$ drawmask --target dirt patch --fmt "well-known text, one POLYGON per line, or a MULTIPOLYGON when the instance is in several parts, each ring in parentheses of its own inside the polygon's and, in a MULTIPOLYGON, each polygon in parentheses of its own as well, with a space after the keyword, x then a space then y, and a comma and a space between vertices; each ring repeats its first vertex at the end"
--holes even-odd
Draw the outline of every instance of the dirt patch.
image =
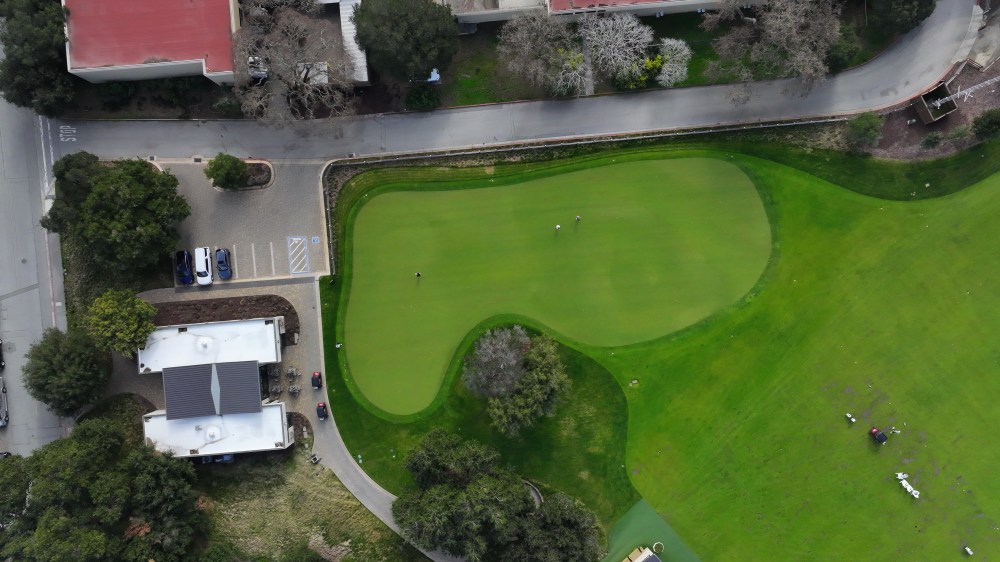
POLYGON ((294 433, 295 441, 302 444, 307 439, 309 439, 308 443, 311 443, 313 433, 311 425, 307 418, 303 414, 296 412, 290 412, 288 415, 288 422, 292 425, 294 433))
MULTIPOLYGON (((970 130, 973 119, 984 111, 1000 106, 1000 84, 993 84, 975 91, 969 97, 961 96, 955 100, 958 110, 929 125, 924 125, 919 119, 915 110, 907 105, 887 116, 883 130, 883 136, 877 148, 872 151, 875 156, 894 159, 934 159, 961 151, 975 143, 975 139, 970 130), (940 135, 940 142, 935 146, 927 146, 924 139, 933 134, 940 135)), ((951 93, 955 94, 1000 75, 1000 64, 994 64, 983 72, 967 64, 949 85, 951 93)))
POLYGON ((282 344, 286 346, 295 345, 298 340, 300 325, 298 314, 289 301, 277 295, 258 295, 252 296, 223 298, 154 304, 158 311, 153 321, 156 325, 161 326, 232 320, 241 320, 265 317, 284 316, 285 332, 282 336, 282 344))
POLYGON ((247 177, 246 186, 260 186, 267 185, 271 180, 271 168, 266 164, 258 162, 252 162, 247 164, 247 177))

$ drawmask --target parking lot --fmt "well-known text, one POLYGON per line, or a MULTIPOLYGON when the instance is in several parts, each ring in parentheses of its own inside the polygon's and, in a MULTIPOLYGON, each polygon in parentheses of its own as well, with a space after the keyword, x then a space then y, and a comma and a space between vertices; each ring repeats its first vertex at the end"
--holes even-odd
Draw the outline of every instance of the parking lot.
POLYGON ((217 247, 229 248, 232 258, 233 281, 265 280, 324 274, 329 272, 323 202, 319 185, 320 164, 276 164, 273 186, 262 189, 233 192, 224 192, 213 187, 203 173, 204 164, 170 162, 161 164, 179 179, 179 192, 189 201, 192 213, 179 227, 181 237, 180 248, 190 251, 199 246, 208 246, 214 251, 217 247))

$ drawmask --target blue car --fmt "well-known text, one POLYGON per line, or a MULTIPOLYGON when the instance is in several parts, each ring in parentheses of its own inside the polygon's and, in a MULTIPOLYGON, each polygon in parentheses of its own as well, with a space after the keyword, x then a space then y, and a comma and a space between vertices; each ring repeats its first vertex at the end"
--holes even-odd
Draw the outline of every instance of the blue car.
POLYGON ((183 285, 189 285, 194 282, 193 265, 192 255, 186 250, 176 251, 175 258, 175 267, 178 282, 183 285))
POLYGON ((216 267, 220 280, 228 280, 232 278, 232 273, 230 257, 230 250, 223 248, 217 248, 215 253, 216 261, 216 267))

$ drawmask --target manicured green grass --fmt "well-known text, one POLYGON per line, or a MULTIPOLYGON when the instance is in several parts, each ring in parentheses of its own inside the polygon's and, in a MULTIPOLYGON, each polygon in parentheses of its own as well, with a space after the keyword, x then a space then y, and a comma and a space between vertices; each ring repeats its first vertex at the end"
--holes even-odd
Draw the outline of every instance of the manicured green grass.
MULTIPOLYGON (((427 433, 437 427, 446 428, 468 438, 489 444, 501 452, 504 465, 509 466, 544 490, 558 489, 584 501, 608 528, 638 500, 624 466, 627 419, 627 406, 624 394, 612 376, 590 357, 563 347, 562 356, 572 379, 572 386, 552 415, 514 439, 501 436, 489 426, 484 403, 470 395, 458 378, 454 378, 446 401, 431 414, 407 424, 392 423, 372 414, 355 400, 340 377, 328 377, 330 403, 342 435, 353 454, 361 456, 363 468, 384 487, 397 494, 415 486, 403 464, 405 455, 427 433)), ((336 287, 324 282, 320 285, 324 318, 336 316, 336 287)), ((337 354, 327 353, 327 372, 338 372, 337 354)), ((460 346, 464 351, 489 323, 478 327, 460 346)), ((325 348, 333 349, 334 335, 332 330, 324 330, 325 348)), ((518 321, 513 316, 494 319, 498 324, 518 321)))
POLYGON ((735 166, 710 158, 615 163, 594 161, 591 168, 488 189, 399 190, 369 198, 355 219, 351 240, 352 270, 343 339, 351 377, 365 398, 378 408, 393 415, 412 415, 430 406, 438 393, 457 343, 482 319, 512 313, 532 318, 572 341, 604 346, 634 343, 658 337, 697 322, 739 299, 754 286, 768 260, 771 244, 766 215, 751 181, 735 166))
MULTIPOLYGON (((742 302, 694 326, 656 340, 610 348, 567 342, 602 365, 567 350, 576 384, 569 404, 604 406, 616 394, 627 400, 627 439, 619 429, 602 438, 627 447, 627 478, 684 541, 703 560, 943 560, 958 556, 964 543, 986 557, 1000 555, 995 537, 1000 488, 992 474, 1000 453, 989 446, 991 428, 1000 425, 997 319, 1000 297, 991 287, 1000 272, 995 240, 1000 236, 1000 176, 996 176, 998 143, 991 143, 944 160, 907 165, 820 151, 810 153, 747 139, 708 146, 768 156, 817 175, 744 154, 687 150, 614 153, 614 158, 713 156, 739 166, 755 181, 768 209, 779 248, 761 284, 742 302), (901 429, 884 447, 875 446, 865 433, 873 425, 901 429), (904 470, 922 494, 918 501, 906 495, 892 475, 904 470), (903 199, 950 195, 922 201, 887 201, 862 194, 903 199), (860 421, 849 426, 843 413, 852 412, 860 421)), ((451 391, 411 424, 386 422, 358 405, 342 379, 331 383, 331 401, 350 448, 364 453, 364 468, 392 491, 408 486, 401 464, 404 452, 431 427, 439 424, 502 447, 504 440, 481 422, 481 408, 455 381, 459 357, 483 325, 460 340, 446 376, 451 391)), ((527 475, 546 474, 542 484, 574 494, 597 509, 606 528, 636 502, 628 486, 569 477, 597 460, 571 454, 591 445, 590 428, 622 422, 621 406, 588 418, 588 430, 566 435, 553 430, 562 418, 543 421, 546 438, 503 449, 504 460, 520 465, 527 475)), ((392 171, 389 191, 403 183, 458 177, 472 185, 484 170, 429 170, 392 171)), ((544 163, 495 168, 498 184, 525 173, 550 174, 573 163, 544 163)), ((364 175, 343 191, 345 204, 381 189, 378 175, 364 175)), ((323 284, 328 345, 335 337, 336 291, 323 284)), ((634 538, 612 531, 611 546, 617 550, 634 538)), ((336 372, 344 354, 328 353, 330 371, 336 372)), ((339 223, 352 215, 338 208, 339 223)), ((601 445, 612 456, 616 445, 601 445)), ((690 150, 698 143, 675 143, 690 150)), ((501 316, 497 324, 518 319, 501 316)), ((352 265, 342 258, 342 272, 352 265)))

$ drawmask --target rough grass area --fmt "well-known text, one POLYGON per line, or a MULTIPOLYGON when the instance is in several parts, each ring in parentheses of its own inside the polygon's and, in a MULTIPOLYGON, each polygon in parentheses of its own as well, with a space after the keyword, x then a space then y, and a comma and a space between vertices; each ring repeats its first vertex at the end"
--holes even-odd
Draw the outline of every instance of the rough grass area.
POLYGON ((592 158, 586 166, 556 174, 488 178, 446 185, 428 176, 423 184, 405 183, 394 190, 386 185, 400 179, 393 171, 381 171, 382 193, 366 198, 349 229, 351 267, 344 275, 349 297, 344 314, 343 342, 352 380, 372 405, 392 415, 411 415, 427 408, 438 394, 457 342, 484 318, 509 312, 534 319, 571 340, 598 345, 619 345, 651 339, 695 323, 739 299, 754 286, 766 264, 772 247, 767 218, 753 185, 739 168, 715 159, 620 160, 592 158), (490 189, 467 189, 495 185, 490 189))
POLYGON ((199 466, 199 487, 208 495, 201 502, 208 515, 213 539, 229 542, 240 552, 257 560, 282 560, 289 552, 307 552, 307 544, 314 551, 324 551, 328 557, 315 559, 354 561, 422 561, 426 559, 368 512, 343 486, 327 468, 309 463, 305 452, 297 445, 291 453, 253 456, 243 454, 234 464, 199 466))
POLYGON ((170 256, 165 254, 155 266, 142 271, 131 271, 109 272, 95 265, 89 252, 79 241, 70 236, 62 236, 60 240, 61 254, 63 263, 66 307, 68 323, 74 326, 81 322, 84 314, 93 301, 107 290, 128 288, 137 292, 153 289, 173 286, 172 265, 170 256))
POLYGON ((478 31, 474 34, 460 37, 460 49, 442 76, 440 89, 441 103, 446 107, 543 98, 545 94, 544 89, 531 86, 519 77, 508 72, 498 59, 496 51, 498 33, 501 25, 496 23, 479 24, 478 31))
MULTIPOLYGON (((607 369, 627 401, 626 471, 633 486, 703 560, 864 560, 893 562, 910 559, 944 560, 958 556, 966 543, 984 557, 1000 556, 998 541, 1000 489, 993 474, 1000 452, 988 447, 990 429, 1000 424, 1000 369, 997 365, 999 294, 991 288, 1000 271, 995 241, 1000 237, 1000 175, 996 175, 998 141, 938 161, 902 164, 823 151, 807 152, 745 138, 731 143, 681 141, 672 155, 710 157, 739 166, 755 183, 767 206, 778 250, 760 285, 739 303, 685 330, 634 345, 604 348, 563 340, 607 369), (873 425, 899 428, 885 446, 876 446, 866 434, 873 425), (893 476, 901 470, 921 493, 920 500, 906 495, 893 476), (852 426, 844 417, 848 411, 859 420, 852 426), (694 147, 715 147, 716 152, 697 152, 694 147)), ((463 393, 455 388, 432 411, 410 423, 390 423, 359 415, 358 393, 339 380, 329 386, 338 421, 352 448, 392 446, 398 459, 438 416, 458 417, 463 393)), ((552 435, 565 449, 550 455, 545 441, 505 453, 505 458, 561 470, 571 451, 590 447, 590 433, 552 435)), ((335 288, 324 286, 327 343, 334 341, 335 288)), ((575 410, 607 403, 609 394, 598 392, 573 397, 575 410)), ((391 489, 406 482, 392 479, 386 463, 368 464, 364 466, 391 489)), ((452 427, 487 441, 502 441, 468 420, 452 427)), ((376 187, 363 181, 344 193, 343 204, 376 187)), ((328 369, 337 373, 343 354, 328 353, 328 369)), ((479 327, 451 345, 463 352, 479 327)), ((604 369, 585 370, 583 361, 570 369, 600 378, 604 369)), ((454 177, 473 178, 483 170, 458 169, 454 177)), ((567 490, 592 503, 586 487, 567 490)), ((447 375, 457 372, 456 352, 447 375)), ((615 489, 594 482, 593 490, 615 489)), ((552 487, 574 480, 563 476, 552 487)), ((523 166, 553 167, 551 162, 523 166)))

